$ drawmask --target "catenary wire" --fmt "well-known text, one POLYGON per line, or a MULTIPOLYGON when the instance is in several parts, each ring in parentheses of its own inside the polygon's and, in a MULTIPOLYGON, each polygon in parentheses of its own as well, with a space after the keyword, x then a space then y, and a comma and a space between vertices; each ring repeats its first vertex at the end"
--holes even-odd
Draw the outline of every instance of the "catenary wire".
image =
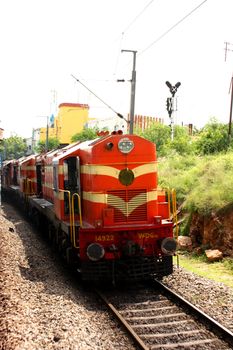
POLYGON ((143 54, 144 53, 148 50, 159 41, 170 32, 177 26, 192 14, 204 4, 208 0, 205 0, 203 1, 191 11, 182 18, 177 22, 173 25, 161 35, 155 40, 144 49, 139 52, 138 51, 138 56, 143 54))
POLYGON ((135 17, 125 28, 122 32, 121 35, 120 39, 120 43, 117 56, 115 67, 113 75, 114 77, 116 74, 116 72, 118 67, 120 55, 122 47, 122 45, 124 38, 125 33, 129 30, 129 29, 141 16, 146 10, 154 1, 155 0, 151 0, 135 17))
POLYGON ((154 1, 155 0, 151 0, 139 13, 129 24, 123 31, 122 34, 125 34, 126 30, 127 32, 128 30, 139 18, 144 12, 154 1))

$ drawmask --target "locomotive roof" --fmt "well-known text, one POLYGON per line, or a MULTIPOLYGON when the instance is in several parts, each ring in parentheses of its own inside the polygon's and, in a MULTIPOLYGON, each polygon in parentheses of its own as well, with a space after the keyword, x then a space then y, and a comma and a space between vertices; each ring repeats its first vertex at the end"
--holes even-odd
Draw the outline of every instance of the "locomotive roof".
POLYGON ((99 139, 98 137, 97 139, 85 141, 80 143, 77 143, 72 146, 63 152, 58 154, 55 158, 54 156, 54 161, 59 161, 59 160, 68 156, 80 149, 84 149, 86 148, 99 139))
POLYGON ((94 147, 94 146, 104 142, 107 142, 115 140, 118 141, 121 139, 126 138, 135 139, 133 140, 139 139, 144 143, 142 144, 148 143, 153 144, 152 142, 141 137, 137 135, 121 134, 109 134, 111 135, 106 135, 102 137, 98 137, 95 139, 77 143, 72 145, 72 144, 66 147, 66 150, 65 148, 61 149, 61 151, 54 155, 53 159, 53 163, 59 163, 59 161, 75 154, 76 151, 81 150, 88 150, 89 147, 94 147))
POLYGON ((20 165, 23 164, 23 163, 36 158, 36 155, 34 154, 27 156, 21 159, 20 157, 19 161, 20 165))

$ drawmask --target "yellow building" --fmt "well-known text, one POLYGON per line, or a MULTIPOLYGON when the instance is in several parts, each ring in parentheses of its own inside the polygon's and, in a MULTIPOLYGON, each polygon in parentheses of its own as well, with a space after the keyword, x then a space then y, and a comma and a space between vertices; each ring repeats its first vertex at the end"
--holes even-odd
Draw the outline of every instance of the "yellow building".
MULTIPOLYGON (((69 103, 61 103, 59 106, 59 111, 57 116, 53 120, 49 120, 48 137, 51 138, 57 138, 61 144, 67 144, 71 143, 71 137, 75 134, 81 132, 86 124, 88 123, 88 118, 89 107, 87 104, 69 103)), ((46 141, 46 128, 40 128, 40 141, 46 141)))

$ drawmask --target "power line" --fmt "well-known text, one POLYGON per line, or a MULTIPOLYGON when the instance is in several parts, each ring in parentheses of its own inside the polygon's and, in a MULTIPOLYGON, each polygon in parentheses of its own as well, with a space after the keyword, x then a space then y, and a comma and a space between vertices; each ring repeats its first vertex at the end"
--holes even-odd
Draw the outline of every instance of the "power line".
POLYGON ((113 75, 114 77, 116 74, 119 62, 119 58, 121 53, 122 47, 122 45, 124 33, 122 32, 120 43, 117 56, 116 63, 115 62, 115 67, 113 75))
POLYGON ((83 83, 73 75, 71 74, 72 77, 78 82, 93 95, 98 99, 106 106, 111 110, 119 117, 127 122, 129 121, 123 117, 125 116, 123 116, 123 115, 119 113, 115 110, 101 98, 98 96, 83 83))
POLYGON ((129 29, 141 16, 146 10, 154 1, 155 0, 151 0, 139 13, 125 28, 122 32, 121 35, 120 39, 120 43, 116 61, 115 67, 113 75, 116 75, 117 68, 118 68, 120 53, 121 53, 122 45, 124 38, 125 33, 129 30, 129 29))
POLYGON ((126 34, 125 33, 138 19, 145 11, 153 2, 155 0, 151 0, 140 12, 129 24, 123 31, 122 34, 126 34))
POLYGON ((182 22, 198 9, 206 2, 208 1, 206 0, 205 0, 201 3, 191 11, 182 18, 161 35, 149 45, 144 49, 138 53, 138 56, 141 55, 151 48, 151 47, 159 41, 171 31, 182 22))

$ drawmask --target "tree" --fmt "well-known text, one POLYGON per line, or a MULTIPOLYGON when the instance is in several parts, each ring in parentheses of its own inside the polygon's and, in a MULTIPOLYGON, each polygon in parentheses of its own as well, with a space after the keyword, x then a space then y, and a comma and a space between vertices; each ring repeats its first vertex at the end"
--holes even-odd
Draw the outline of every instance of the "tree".
POLYGON ((159 123, 154 123, 151 127, 147 129, 140 133, 141 135, 142 136, 147 139, 156 144, 156 148, 158 153, 161 154, 164 146, 170 139, 170 133, 171 135, 170 127, 159 123))
POLYGON ((188 134, 188 130, 187 127, 186 127, 175 125, 174 130, 174 137, 173 141, 169 140, 166 145, 166 153, 167 153, 171 150, 175 150, 177 153, 181 155, 194 153, 195 146, 191 136, 188 134))
POLYGON ((173 151, 179 154, 189 154, 194 152, 194 146, 192 142, 192 139, 188 133, 188 129, 186 127, 178 126, 174 126, 174 141, 171 140, 171 131, 170 127, 159 123, 155 123, 149 128, 143 131, 141 134, 143 137, 155 143, 156 144, 157 152, 159 156, 163 156, 169 154, 173 151))
POLYGON ((21 157, 26 154, 27 147, 26 142, 27 141, 23 138, 18 136, 11 136, 11 137, 4 139, 3 140, 0 145, 0 153, 2 154, 3 160, 9 159, 17 159, 21 157))
MULTIPOLYGON (((60 143, 59 144, 59 140, 56 138, 49 138, 48 141, 48 150, 50 150, 58 148, 60 143)), ((39 141, 39 142, 35 149, 36 149, 37 152, 42 153, 40 152, 45 152, 46 150, 46 141, 39 141)))
POLYGON ((228 126, 225 124, 219 123, 216 118, 211 118, 209 122, 203 128, 199 133, 198 137, 196 141, 196 147, 199 154, 212 154, 224 151, 226 151, 228 147, 228 126))
POLYGON ((72 136, 71 140, 72 142, 81 141, 85 141, 94 139, 98 137, 97 135, 98 129, 99 128, 85 128, 79 133, 77 133, 72 136))

